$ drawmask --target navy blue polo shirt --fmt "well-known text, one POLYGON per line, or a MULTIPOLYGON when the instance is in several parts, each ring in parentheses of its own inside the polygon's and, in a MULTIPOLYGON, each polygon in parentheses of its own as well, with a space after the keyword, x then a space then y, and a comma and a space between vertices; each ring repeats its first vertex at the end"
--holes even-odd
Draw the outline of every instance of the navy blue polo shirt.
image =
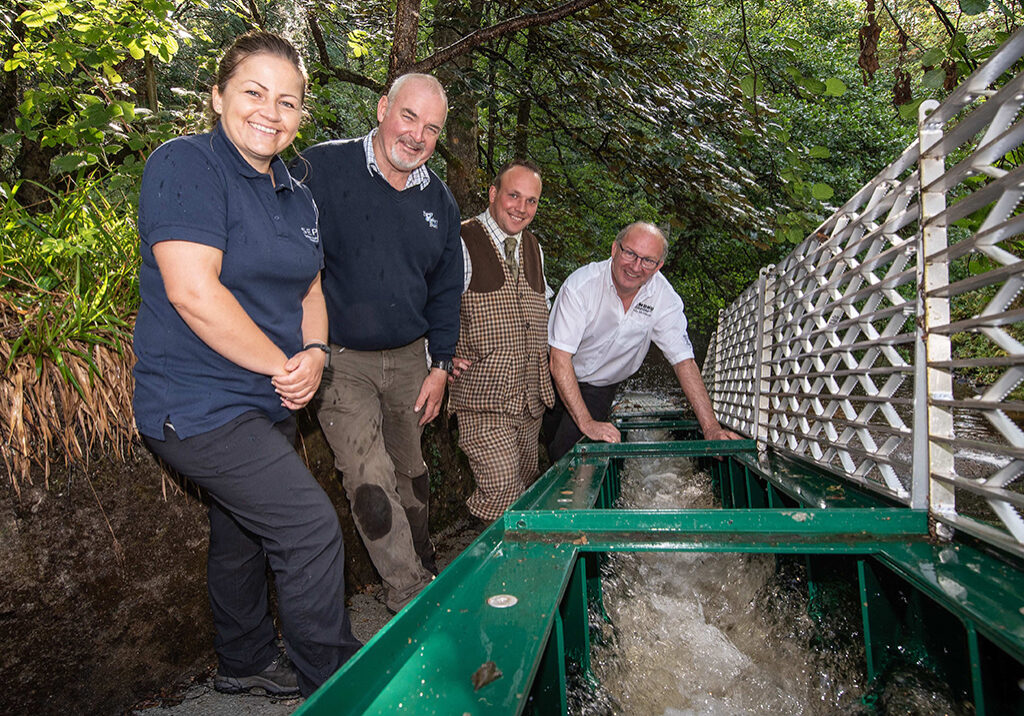
POLYGON ((244 369, 215 352, 193 333, 169 301, 151 248, 165 239, 191 241, 223 250, 220 280, 264 333, 289 357, 302 349, 302 300, 323 265, 316 208, 308 189, 294 179, 277 156, 272 162, 273 180, 248 164, 218 126, 212 133, 172 139, 153 152, 146 164, 141 189, 138 226, 141 244, 140 290, 141 303, 135 327, 134 350, 136 354, 134 408, 138 431, 151 438, 164 439, 163 424, 170 421, 179 437, 185 438, 207 432, 250 410, 257 409, 275 422, 289 417, 268 376, 244 369))

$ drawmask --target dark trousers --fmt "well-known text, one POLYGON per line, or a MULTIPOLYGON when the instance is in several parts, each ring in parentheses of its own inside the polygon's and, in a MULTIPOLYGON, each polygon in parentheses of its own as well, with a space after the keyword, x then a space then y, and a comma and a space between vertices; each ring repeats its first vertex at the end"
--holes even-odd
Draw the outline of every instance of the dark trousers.
MULTIPOLYGON (((552 464, 564 456, 583 435, 562 402, 560 396, 556 396, 555 406, 544 414, 542 426, 542 438, 552 464)), ((618 383, 608 386, 596 386, 582 382, 578 384, 584 402, 593 419, 600 421, 606 421, 610 412, 611 405, 619 385, 618 383)))
POLYGON ((294 449, 295 423, 291 418, 276 425, 260 413, 252 410, 209 432, 181 440, 170 426, 165 426, 165 440, 144 439, 154 453, 209 494, 210 543, 208 558, 208 586, 220 672, 229 676, 248 676, 264 670, 277 655, 276 632, 267 604, 266 561, 274 572, 281 628, 287 650, 298 672, 301 692, 308 696, 362 646, 353 636, 345 607, 344 552, 341 531, 333 505, 294 449))

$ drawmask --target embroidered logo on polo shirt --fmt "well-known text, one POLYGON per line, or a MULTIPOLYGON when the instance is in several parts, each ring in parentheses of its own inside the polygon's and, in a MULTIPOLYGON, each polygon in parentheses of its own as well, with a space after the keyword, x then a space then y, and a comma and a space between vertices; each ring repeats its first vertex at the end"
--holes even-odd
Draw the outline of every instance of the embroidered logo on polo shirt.
POLYGON ((655 308, 652 305, 641 302, 638 302, 634 309, 637 313, 646 316, 650 316, 655 308))
POLYGON ((301 230, 305 238, 306 238, 314 244, 319 242, 319 235, 317 227, 302 227, 301 230))
POLYGON ((438 228, 438 220, 434 218, 433 212, 424 211, 423 215, 426 222, 430 227, 434 229, 438 228))

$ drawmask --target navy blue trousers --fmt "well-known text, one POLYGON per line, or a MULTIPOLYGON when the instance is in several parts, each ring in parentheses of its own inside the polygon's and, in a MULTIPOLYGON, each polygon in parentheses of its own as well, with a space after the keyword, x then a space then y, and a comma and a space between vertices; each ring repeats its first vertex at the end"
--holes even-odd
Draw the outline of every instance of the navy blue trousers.
MULTIPOLYGON (((554 463, 572 449, 575 444, 583 435, 562 402, 560 396, 556 395, 555 405, 543 416, 541 439, 547 450, 550 460, 554 463)), ((602 422, 607 420, 619 383, 608 386, 596 386, 582 382, 578 384, 582 398, 593 419, 602 422)))
POLYGON ((287 650, 298 672, 300 691, 308 696, 362 646, 352 633, 345 603, 343 538, 334 506, 294 449, 295 423, 293 417, 276 425, 258 411, 248 412, 212 431, 181 440, 170 425, 165 426, 165 440, 144 439, 154 453, 209 494, 210 543, 208 558, 208 589, 216 634, 215 645, 221 674, 239 677, 255 674, 267 667, 277 654, 276 632, 268 607, 267 560, 273 569, 281 630, 287 650))

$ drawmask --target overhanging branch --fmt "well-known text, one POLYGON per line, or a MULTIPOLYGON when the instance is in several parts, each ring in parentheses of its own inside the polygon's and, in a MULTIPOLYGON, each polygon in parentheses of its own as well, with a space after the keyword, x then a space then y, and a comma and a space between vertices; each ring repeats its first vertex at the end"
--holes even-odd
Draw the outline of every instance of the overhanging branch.
POLYGON ((548 11, 522 15, 485 28, 479 29, 411 66, 408 71, 427 73, 487 42, 513 32, 532 27, 550 24, 605 0, 572 0, 548 11))
POLYGON ((324 37, 314 12, 310 10, 307 14, 307 20, 318 54, 318 60, 322 70, 314 72, 314 75, 321 83, 330 76, 340 81, 365 87, 379 93, 383 91, 383 86, 370 78, 343 68, 334 67, 331 62, 324 37))

